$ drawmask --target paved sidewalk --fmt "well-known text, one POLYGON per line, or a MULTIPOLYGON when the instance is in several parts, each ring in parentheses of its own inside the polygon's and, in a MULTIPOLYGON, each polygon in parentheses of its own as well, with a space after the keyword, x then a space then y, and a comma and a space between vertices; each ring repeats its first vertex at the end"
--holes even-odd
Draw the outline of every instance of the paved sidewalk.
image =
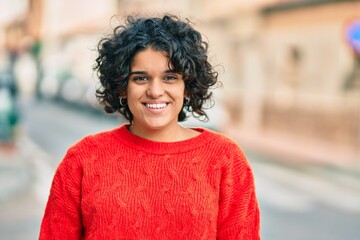
POLYGON ((230 126, 221 130, 226 134, 231 137, 240 144, 241 147, 250 152, 260 152, 264 155, 268 156, 268 160, 280 164, 299 166, 303 165, 312 166, 318 166, 334 173, 341 174, 351 175, 360 179, 360 152, 355 152, 343 146, 337 146, 335 149, 333 145, 318 141, 298 138, 271 133, 272 134, 258 133, 236 132, 230 126))
POLYGON ((24 156, 20 152, 17 145, 7 145, 1 144, 0 147, 0 203, 11 197, 24 191, 30 186, 32 178, 31 173, 31 168, 29 162, 25 160, 24 156))
MULTIPOLYGON (((40 173, 37 169, 37 164, 39 156, 39 152, 31 145, 31 141, 26 140, 26 136, 20 136, 17 140, 16 144, 12 146, 8 145, 1 145, 0 148, 0 239, 9 240, 38 239, 39 228, 44 209, 50 181, 48 179, 46 186, 39 184, 40 173)), ((52 171, 47 174, 51 177, 52 171)))

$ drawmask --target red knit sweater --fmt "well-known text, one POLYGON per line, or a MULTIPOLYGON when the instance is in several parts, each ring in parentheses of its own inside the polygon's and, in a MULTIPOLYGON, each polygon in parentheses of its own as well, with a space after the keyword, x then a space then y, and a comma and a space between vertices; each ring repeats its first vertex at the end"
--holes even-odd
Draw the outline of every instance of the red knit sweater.
POLYGON ((188 239, 230 239, 259 240, 259 211, 255 192, 252 172, 243 154, 237 145, 223 135, 202 128, 194 129, 201 132, 197 137, 183 141, 167 143, 156 142, 140 138, 130 133, 126 124, 119 128, 106 132, 86 137, 70 149, 56 171, 41 227, 40 239, 62 240, 71 239, 188 239))

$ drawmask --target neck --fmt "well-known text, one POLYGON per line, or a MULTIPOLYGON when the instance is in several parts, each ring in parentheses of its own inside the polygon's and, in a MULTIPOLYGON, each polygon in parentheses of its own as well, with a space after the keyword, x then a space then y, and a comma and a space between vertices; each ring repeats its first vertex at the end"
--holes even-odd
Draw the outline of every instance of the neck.
POLYGON ((178 134, 180 126, 178 124, 170 129, 166 128, 167 129, 148 129, 140 128, 132 123, 129 128, 130 132, 139 137, 158 142, 173 142, 178 141, 178 134))
POLYGON ((174 142, 186 139, 184 136, 184 133, 187 129, 184 128, 178 124, 174 125, 174 127, 163 129, 147 129, 139 128, 133 124, 129 127, 130 132, 142 138, 154 141, 161 142, 174 142))

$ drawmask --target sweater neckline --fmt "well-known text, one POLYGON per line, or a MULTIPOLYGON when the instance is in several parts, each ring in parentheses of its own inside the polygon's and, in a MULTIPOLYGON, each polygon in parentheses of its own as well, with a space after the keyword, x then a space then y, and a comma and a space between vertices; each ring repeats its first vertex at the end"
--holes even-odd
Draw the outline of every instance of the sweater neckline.
POLYGON ((159 142, 139 137, 130 132, 129 128, 130 124, 123 124, 118 128, 113 131, 113 133, 117 139, 121 141, 123 144, 127 145, 132 148, 135 148, 144 152, 156 154, 170 154, 184 152, 192 150, 200 147, 212 140, 213 136, 210 131, 204 128, 197 127, 192 129, 201 133, 192 138, 184 140, 173 142, 159 142))

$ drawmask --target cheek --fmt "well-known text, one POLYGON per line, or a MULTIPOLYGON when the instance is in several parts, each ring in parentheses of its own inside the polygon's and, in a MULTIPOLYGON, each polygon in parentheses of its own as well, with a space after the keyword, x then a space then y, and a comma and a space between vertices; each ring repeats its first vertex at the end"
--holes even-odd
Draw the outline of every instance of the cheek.
POLYGON ((129 99, 128 97, 128 107, 130 111, 133 116, 133 118, 137 118, 138 115, 140 111, 140 107, 137 103, 137 102, 132 99, 129 99))
POLYGON ((179 91, 179 89, 176 91, 172 92, 171 97, 172 95, 172 98, 176 101, 182 102, 184 98, 185 97, 184 92, 179 91))
POLYGON ((126 94, 127 98, 133 100, 131 99, 135 99, 140 95, 141 89, 137 88, 131 84, 129 82, 128 88, 127 86, 126 94))
POLYGON ((134 114, 134 111, 136 111, 138 102, 137 99, 137 95, 136 95, 137 93, 132 90, 128 89, 126 94, 128 106, 131 112, 134 114))
POLYGON ((185 88, 185 84, 186 83, 182 82, 176 87, 177 96, 180 98, 184 98, 186 94, 187 90, 185 88))

